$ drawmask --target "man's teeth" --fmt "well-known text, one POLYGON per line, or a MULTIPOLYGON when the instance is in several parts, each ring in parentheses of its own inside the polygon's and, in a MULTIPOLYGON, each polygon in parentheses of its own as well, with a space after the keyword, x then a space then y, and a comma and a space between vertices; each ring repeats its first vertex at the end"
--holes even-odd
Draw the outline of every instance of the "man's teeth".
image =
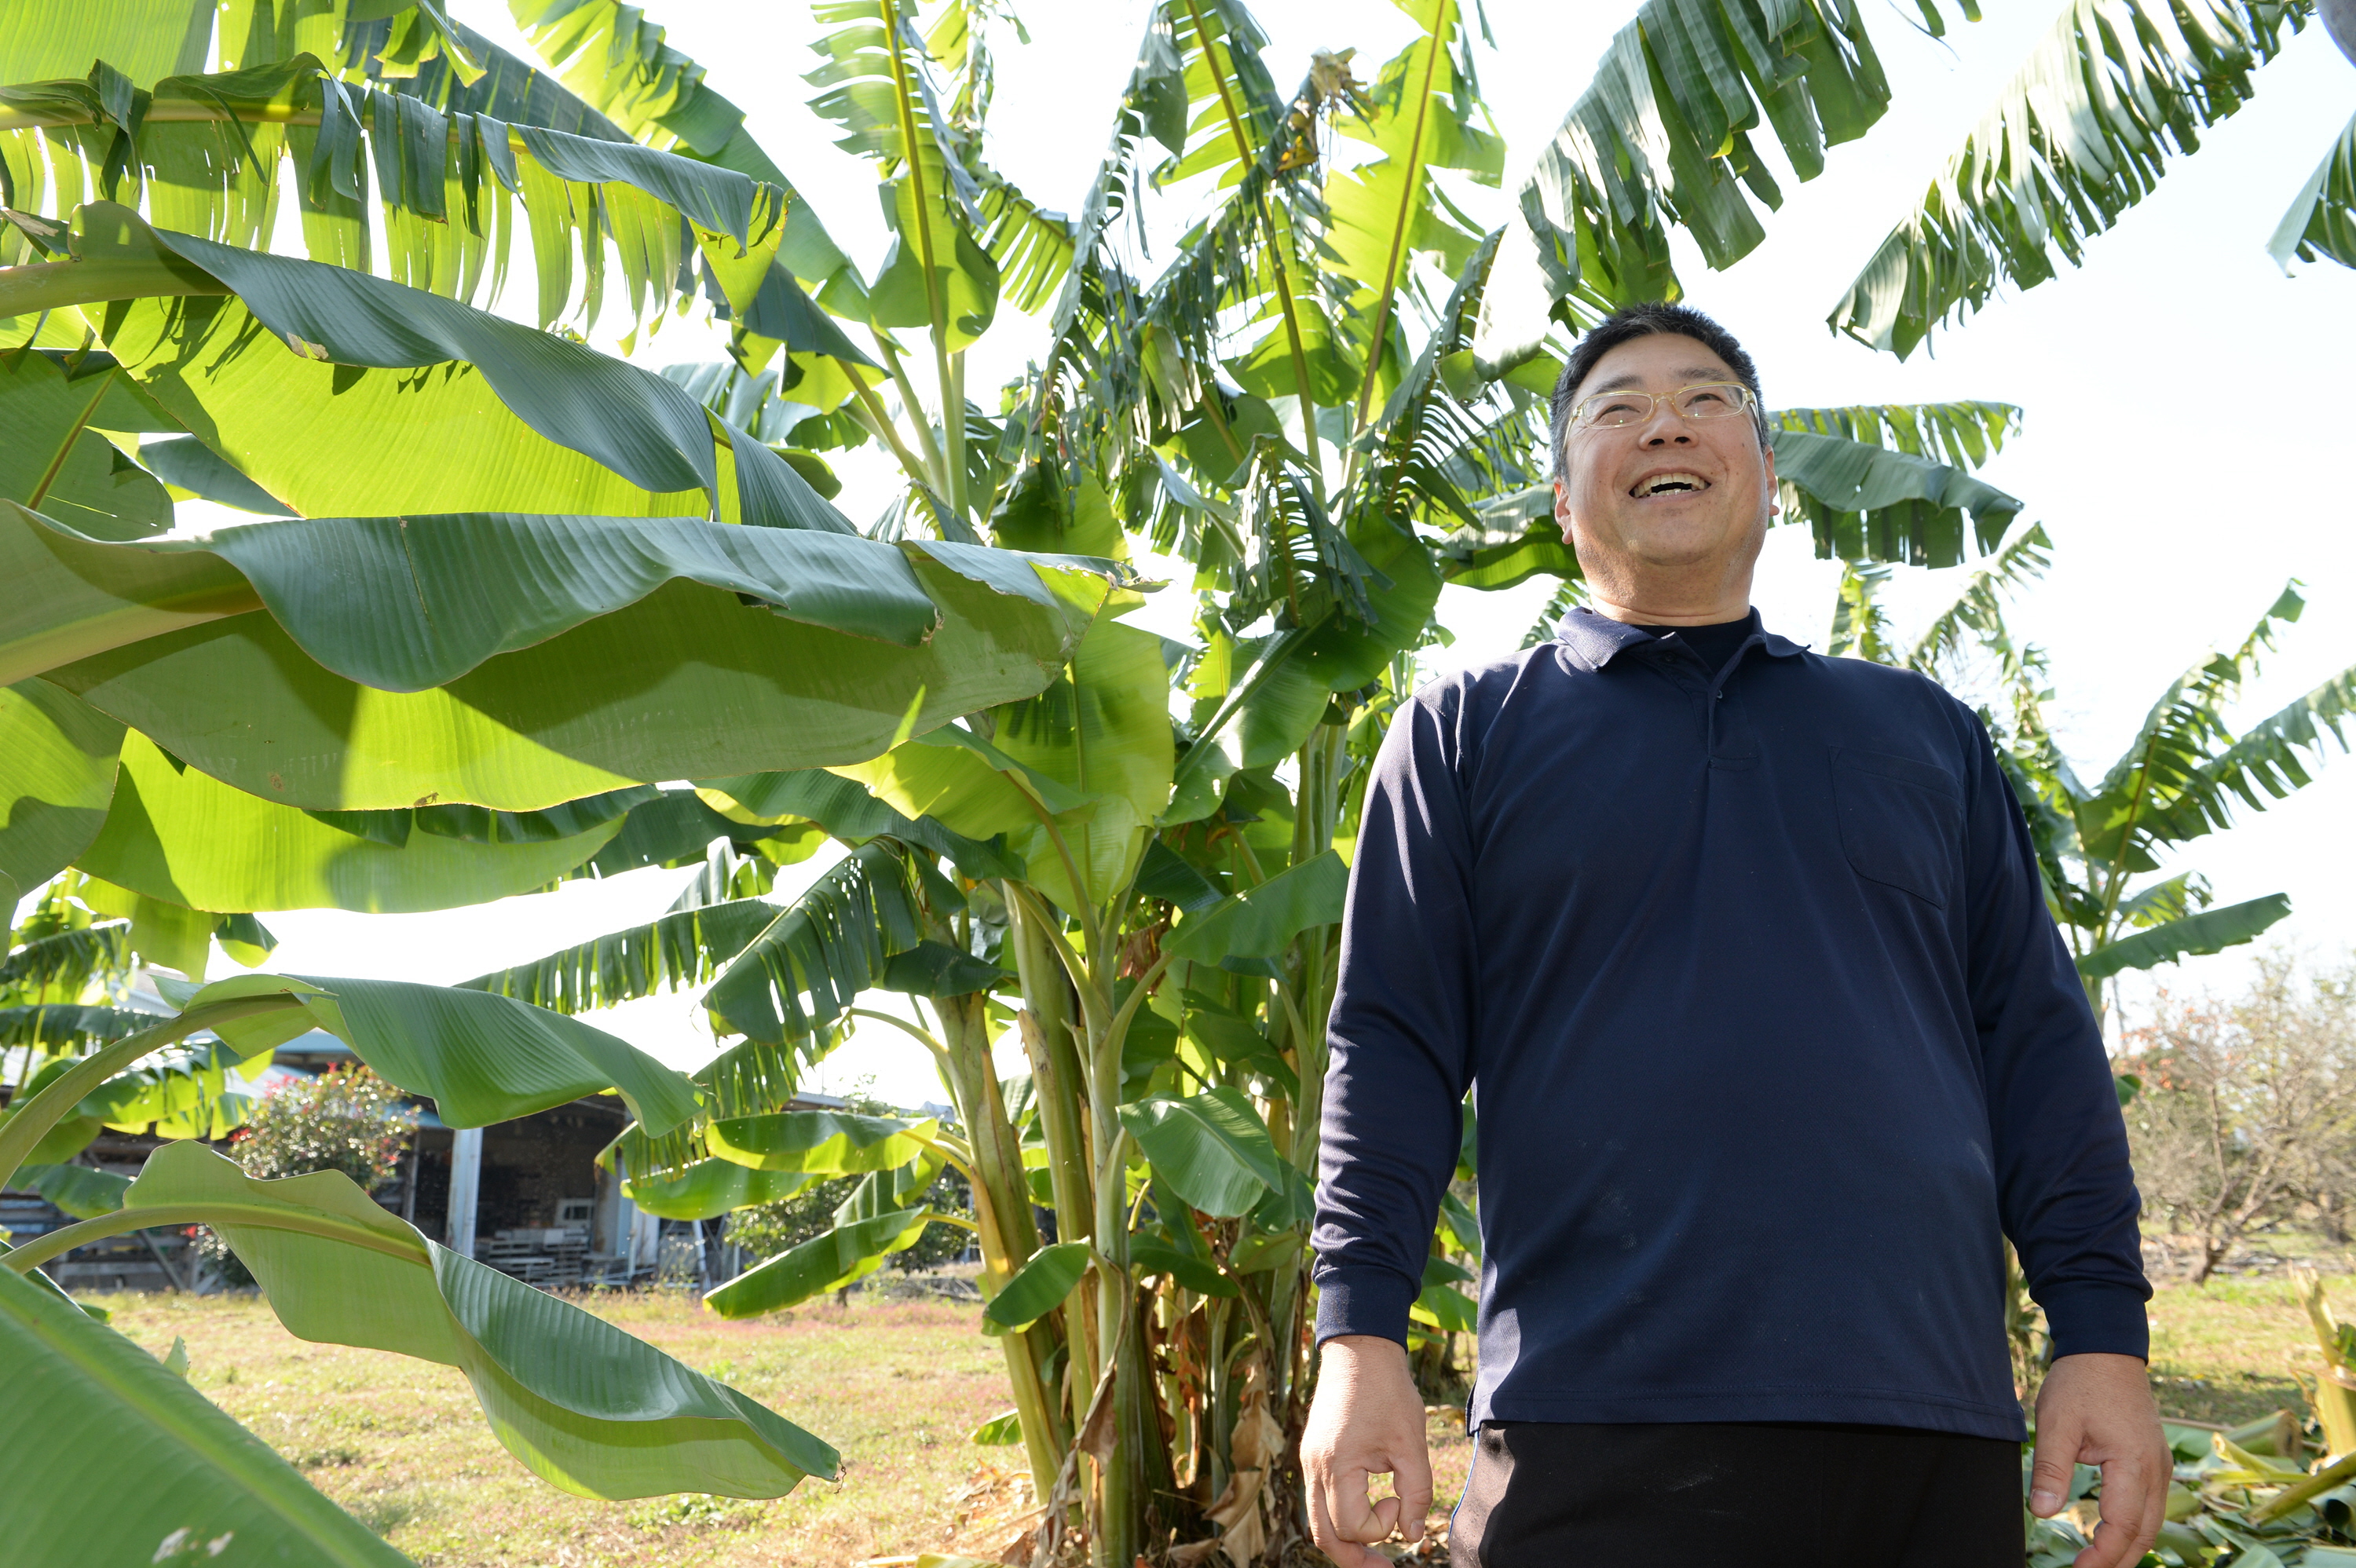
POLYGON ((1634 493, 1640 496, 1648 496, 1667 492, 1697 492, 1707 487, 1705 482, 1697 475, 1687 473, 1674 473, 1656 476, 1641 484, 1634 493))

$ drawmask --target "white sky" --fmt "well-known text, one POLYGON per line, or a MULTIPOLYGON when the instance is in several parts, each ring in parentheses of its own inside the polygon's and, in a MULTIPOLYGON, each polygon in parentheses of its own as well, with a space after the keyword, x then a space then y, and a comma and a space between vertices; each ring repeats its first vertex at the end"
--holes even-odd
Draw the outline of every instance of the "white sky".
MULTIPOLYGON (((2356 660, 2356 506, 2342 475, 2356 453, 2356 275, 2324 261, 2286 281, 2262 246, 2356 103, 2356 72, 2313 25, 2255 78, 2258 96, 2088 251, 2088 266, 1987 309, 1904 364, 1829 334, 1823 320, 1853 275, 2051 23, 2054 5, 1999 8, 1935 43, 1909 24, 1904 0, 1868 0, 1867 13, 1894 92, 1889 115, 1863 142, 1830 150, 1826 175, 1804 186, 1777 168, 1787 199, 1761 248, 1727 274, 1710 273, 1677 231, 1687 302, 1718 315, 1751 350, 1772 406, 1987 398, 2023 405, 2026 432, 1985 471, 2054 537, 2054 571, 2016 606, 2016 628, 2051 651, 2062 741, 2085 774, 2100 775, 2163 686, 2214 645, 2236 643, 2291 576, 2304 580, 2309 606, 2250 696, 2246 716, 2267 713, 2356 660)), ((283 944, 271 968, 447 983, 658 915, 691 873, 650 871, 472 910, 397 917, 303 911, 267 917, 283 944)), ((1140 0, 1015 0, 1033 44, 1001 35, 990 153, 1042 205, 1075 209, 1097 165, 1146 11, 1140 0)), ((872 272, 884 248, 870 165, 830 146, 835 131, 804 107, 814 27, 804 5, 675 0, 651 11, 728 97, 862 267, 872 272)), ((2194 850, 2221 902, 2288 891, 2287 942, 2329 957, 2356 935, 2356 763, 2333 761, 2310 790, 2194 850)), ((1627 8, 1487 0, 1497 48, 1480 53, 1483 84, 1508 147, 1509 193, 1588 77, 1627 8)), ((1262 2, 1271 74, 1287 90, 1304 74, 1311 49, 1355 48, 1366 80, 1407 40, 1410 24, 1387 6, 1262 2)), ((1771 627, 1823 646, 1836 572, 1813 560, 1803 529, 1773 535, 1754 596, 1771 627)), ((1443 662, 1473 663, 1512 651, 1552 586, 1545 581, 1500 595, 1448 590, 1440 612, 1459 639, 1443 662)), ((920 1048, 873 1027, 826 1065, 819 1088, 873 1075, 878 1093, 909 1102, 944 1098, 920 1048)), ((712 1050, 691 996, 654 997, 589 1019, 686 1066, 712 1050)), ((1008 313, 974 357, 975 398, 1035 352, 1044 330, 1008 313)), ((641 364, 718 357, 718 340, 678 321, 638 351, 641 364)), ((2163 984, 2232 987, 2247 972, 2247 948, 2161 974, 2163 984)), ((1890 597, 1903 629, 1946 593, 1934 573, 1901 573, 1890 597)), ((883 509, 889 476, 852 463, 840 505, 862 520, 883 509)), ((457 17, 528 55, 498 0, 457 0, 457 17)), ((813 861, 779 881, 784 895, 822 867, 813 861)), ((1474 215, 1494 222, 1503 208, 1493 193, 1474 215)), ((1155 231, 1176 232, 1183 203, 1155 231)))

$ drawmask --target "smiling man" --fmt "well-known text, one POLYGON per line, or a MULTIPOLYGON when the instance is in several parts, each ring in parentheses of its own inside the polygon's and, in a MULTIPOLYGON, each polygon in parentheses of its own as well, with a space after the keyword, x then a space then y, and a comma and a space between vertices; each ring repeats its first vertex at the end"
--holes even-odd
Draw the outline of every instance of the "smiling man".
POLYGON ((1708 317, 1655 304, 1626 309, 1582 338, 1554 392, 1555 507, 1590 592, 1548 645, 1431 684, 1399 709, 1368 785, 1343 935, 1316 1219, 1320 1385, 1301 1445, 1316 1541, 1344 1568, 1379 1562, 1363 1544, 1419 1528, 1432 1490, 1422 1407, 1404 1350, 1438 1204, 1459 1155, 1461 1100, 1477 1106, 1482 1260, 1474 1464, 1450 1534, 1457 1567, 2020 1568, 2020 1410, 2009 1379, 2004 1241, 2014 1243, 2056 1352, 2040 1394, 2032 1505, 2050 1516, 2068 1499, 2073 1462, 2102 1467, 2101 1522, 2081 1568, 2123 1568, 2154 1539, 2170 1472, 2147 1381, 2146 1285, 2124 1131, 2097 1027, 2046 906, 2021 814, 1976 717, 1918 675, 1814 654, 1762 628, 1748 597, 1777 486, 1751 359, 1708 317), (1369 1506, 1368 1477, 1387 1472, 1398 1495, 1369 1506))

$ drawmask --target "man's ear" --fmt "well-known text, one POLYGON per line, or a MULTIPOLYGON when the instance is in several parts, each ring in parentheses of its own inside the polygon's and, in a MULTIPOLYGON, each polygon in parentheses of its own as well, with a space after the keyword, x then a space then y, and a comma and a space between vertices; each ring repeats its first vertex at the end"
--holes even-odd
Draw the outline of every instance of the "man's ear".
POLYGON ((1768 511, 1771 517, 1779 514, 1782 510, 1779 496, 1780 489, 1772 439, 1762 438, 1762 458, 1769 504, 1768 511))
POLYGON ((1553 482, 1552 490, 1553 496, 1552 515, 1561 529, 1566 544, 1570 542, 1571 519, 1569 496, 1564 483, 1558 479, 1553 482))

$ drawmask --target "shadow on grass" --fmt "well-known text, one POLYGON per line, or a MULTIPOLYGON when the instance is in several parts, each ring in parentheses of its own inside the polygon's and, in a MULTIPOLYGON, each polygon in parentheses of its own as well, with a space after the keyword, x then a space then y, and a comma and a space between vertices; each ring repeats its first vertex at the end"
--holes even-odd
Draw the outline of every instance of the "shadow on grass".
POLYGON ((2181 1376, 2163 1363, 2153 1371, 2153 1392, 2163 1417, 2237 1425, 2286 1407, 2303 1422, 2309 1414, 2305 1394, 2297 1383, 2286 1376, 2256 1372, 2211 1372, 2204 1376, 2181 1376))

